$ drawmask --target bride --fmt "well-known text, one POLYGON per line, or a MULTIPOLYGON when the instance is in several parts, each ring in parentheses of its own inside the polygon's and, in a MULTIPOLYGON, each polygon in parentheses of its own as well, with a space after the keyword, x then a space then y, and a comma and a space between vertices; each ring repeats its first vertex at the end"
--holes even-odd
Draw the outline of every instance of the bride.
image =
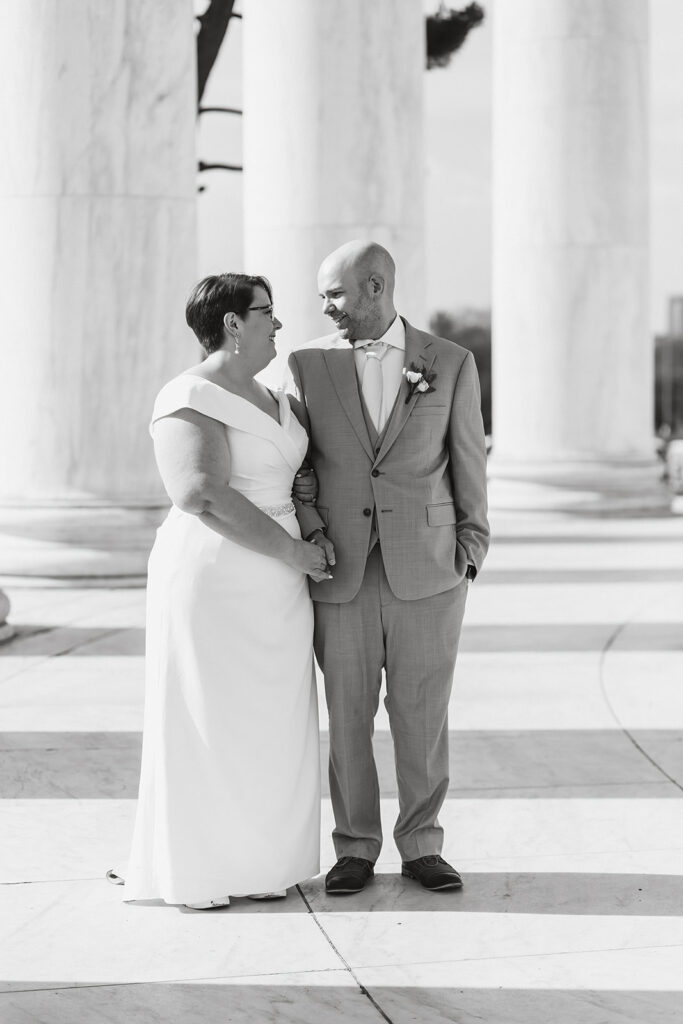
POLYGON ((283 393, 274 394, 253 379, 275 356, 275 335, 282 325, 273 314, 271 287, 265 279, 236 273, 207 277, 192 290, 185 318, 206 352, 205 360, 164 385, 155 402, 151 426, 158 469, 173 506, 158 532, 149 563, 147 611, 146 696, 139 800, 126 882, 125 900, 158 899, 203 910, 229 905, 229 895, 284 896, 288 887, 319 872, 319 764, 317 710, 312 657, 313 614, 306 580, 330 578, 322 548, 302 540, 291 499, 292 485, 307 450, 307 437, 283 393))

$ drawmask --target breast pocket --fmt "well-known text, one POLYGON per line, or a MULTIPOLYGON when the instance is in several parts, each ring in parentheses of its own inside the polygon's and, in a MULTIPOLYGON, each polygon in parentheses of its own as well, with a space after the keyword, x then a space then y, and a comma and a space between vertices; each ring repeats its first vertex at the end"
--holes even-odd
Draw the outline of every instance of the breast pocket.
POLYGON ((418 403, 413 410, 412 415, 443 415, 448 408, 446 405, 422 404, 418 403))

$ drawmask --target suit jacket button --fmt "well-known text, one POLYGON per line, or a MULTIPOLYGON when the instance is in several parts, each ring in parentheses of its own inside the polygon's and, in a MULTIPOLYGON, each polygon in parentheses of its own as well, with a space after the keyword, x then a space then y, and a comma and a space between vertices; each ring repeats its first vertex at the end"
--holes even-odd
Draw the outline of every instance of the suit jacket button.
POLYGON ((364 508, 363 511, 364 516, 368 517, 372 515, 372 510, 369 508, 364 508))
POLYGON ((371 472, 371 476, 375 478, 379 476, 380 474, 379 470, 375 469, 374 468, 371 472))

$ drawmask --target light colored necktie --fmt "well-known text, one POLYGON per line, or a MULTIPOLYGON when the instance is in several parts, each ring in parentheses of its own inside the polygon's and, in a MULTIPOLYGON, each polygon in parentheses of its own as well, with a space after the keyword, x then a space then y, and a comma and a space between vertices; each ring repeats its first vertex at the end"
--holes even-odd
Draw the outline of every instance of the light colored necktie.
POLYGON ((383 373, 381 361, 385 352, 385 345, 369 345, 364 347, 365 361, 362 384, 362 392, 368 413, 379 434, 384 426, 382 421, 383 373))

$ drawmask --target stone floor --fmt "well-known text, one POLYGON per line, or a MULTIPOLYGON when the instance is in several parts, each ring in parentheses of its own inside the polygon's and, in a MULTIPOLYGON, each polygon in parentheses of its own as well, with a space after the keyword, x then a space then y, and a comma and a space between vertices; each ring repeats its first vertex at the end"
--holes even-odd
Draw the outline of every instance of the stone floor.
MULTIPOLYGON (((206 914, 158 905, 125 905, 121 889, 104 882, 105 869, 125 860, 134 807, 140 746, 144 593, 138 589, 8 589, 18 637, 0 649, 0 1015, 3 1024, 128 1022, 132 1024, 389 1022, 517 1024, 657 1024, 683 1020, 683 520, 523 520, 499 517, 487 569, 471 589, 451 711, 452 784, 442 817, 447 837, 446 854, 465 874, 464 890, 435 896, 400 878, 396 852, 388 839, 375 882, 358 898, 328 899, 320 876, 290 891, 286 902, 263 904, 237 899, 227 910, 206 914)), ((377 738, 387 836, 397 809, 387 721, 379 716, 377 738)), ((323 865, 332 863, 329 798, 324 790, 323 865)))

